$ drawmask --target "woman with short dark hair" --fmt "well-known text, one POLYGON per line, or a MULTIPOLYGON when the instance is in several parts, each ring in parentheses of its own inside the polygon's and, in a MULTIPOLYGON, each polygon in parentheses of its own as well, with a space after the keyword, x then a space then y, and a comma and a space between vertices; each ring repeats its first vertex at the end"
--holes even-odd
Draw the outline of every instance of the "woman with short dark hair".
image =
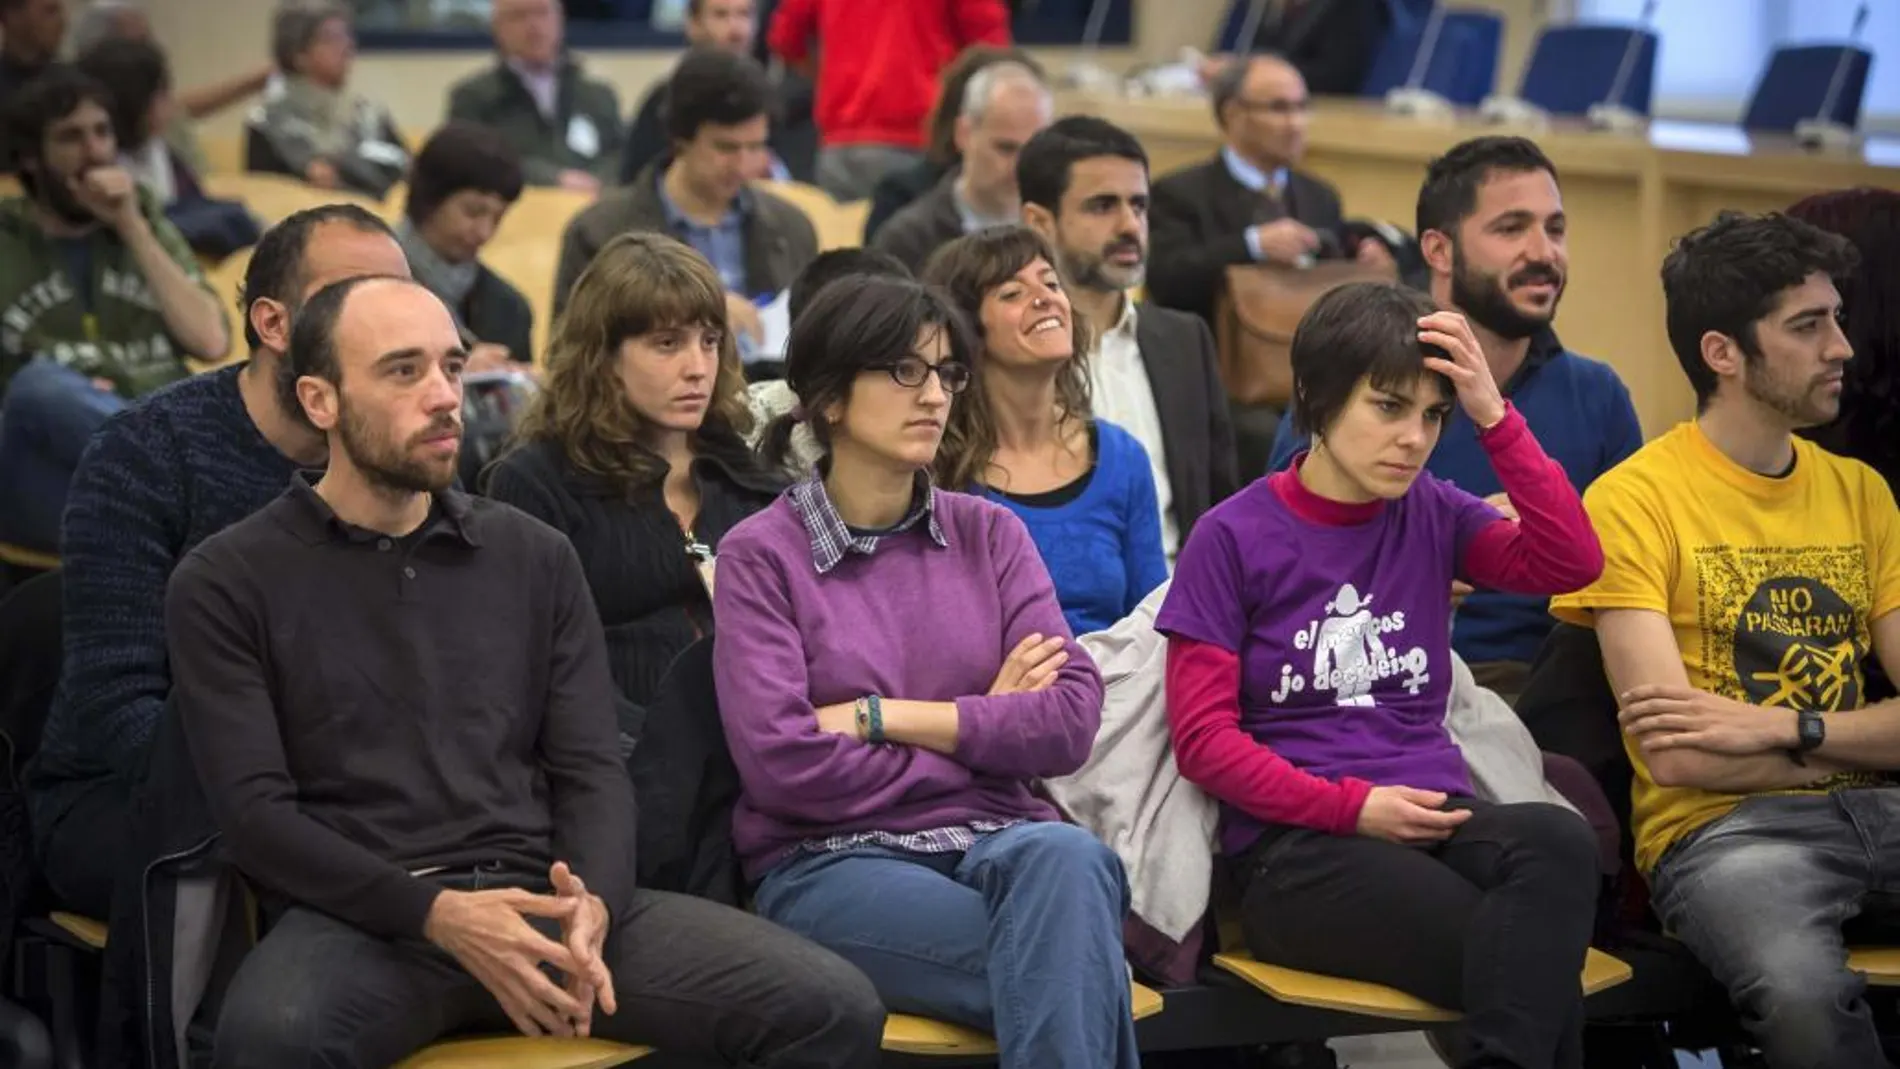
POLYGON ((397 224, 396 234, 408 258, 414 278, 440 297, 477 344, 472 348, 469 371, 496 370, 512 362, 531 363, 532 309, 525 296, 477 259, 524 188, 522 162, 496 131, 459 121, 446 124, 431 137, 412 160, 403 219, 397 224))
POLYGON ((719 631, 713 657, 720 712, 743 789, 732 823, 736 851, 755 882, 758 913, 837 952, 867 973, 889 1009, 995 1032, 1003 1069, 1136 1069, 1138 1063, 1121 935, 1129 891, 1120 859, 1086 831, 1067 823, 1039 793, 1036 780, 1073 773, 1087 759, 1100 723, 1101 675, 1065 626, 1051 581, 1021 521, 997 503, 935 488, 929 476, 948 415, 970 384, 973 338, 963 316, 942 293, 907 279, 860 276, 823 288, 791 328, 786 377, 802 406, 766 436, 774 460, 781 460, 794 423, 809 423, 824 456, 817 471, 726 536, 714 602, 719 631))
POLYGON ((1301 320, 1292 342, 1295 412, 1314 444, 1287 469, 1256 481, 1200 519, 1185 546, 1155 628, 1168 635, 1167 711, 1180 773, 1222 802, 1220 844, 1241 884, 1243 932, 1252 955, 1268 963, 1384 984, 1463 1013, 1469 1046, 1457 1066, 1578 1069, 1582 1064, 1580 975, 1591 933, 1599 878, 1594 834, 1578 815, 1549 803, 1493 804, 1480 801, 1445 721, 1452 673, 1449 592, 1454 578, 1510 592, 1553 596, 1586 587, 1602 571, 1603 554, 1577 493, 1500 392, 1465 319, 1394 283, 1353 283, 1322 296, 1301 320), (1507 519, 1487 503, 1423 471, 1454 400, 1466 410, 1521 520, 1507 519))

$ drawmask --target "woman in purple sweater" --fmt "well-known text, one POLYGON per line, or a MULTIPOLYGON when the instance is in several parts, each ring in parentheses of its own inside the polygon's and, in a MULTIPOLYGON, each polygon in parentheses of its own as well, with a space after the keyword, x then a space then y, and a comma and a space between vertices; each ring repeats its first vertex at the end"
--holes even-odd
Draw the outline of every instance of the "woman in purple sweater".
POLYGON ((1129 894, 1119 859, 1086 832, 1065 823, 1033 790, 1034 780, 1071 773, 1083 764, 1098 729, 1103 690, 1098 670, 1068 634, 1052 584, 1020 520, 998 504, 933 488, 928 477, 955 394, 970 384, 970 327, 941 293, 908 280, 861 277, 826 288, 793 328, 786 375, 803 406, 767 433, 767 454, 785 448, 793 421, 807 421, 825 454, 816 474, 726 534, 715 589, 715 673, 723 722, 744 789, 733 820, 735 846, 756 889, 757 912, 837 952, 866 971, 890 1009, 994 1031, 1005 1069, 1134 1069, 1138 1064, 1120 932, 1129 894))

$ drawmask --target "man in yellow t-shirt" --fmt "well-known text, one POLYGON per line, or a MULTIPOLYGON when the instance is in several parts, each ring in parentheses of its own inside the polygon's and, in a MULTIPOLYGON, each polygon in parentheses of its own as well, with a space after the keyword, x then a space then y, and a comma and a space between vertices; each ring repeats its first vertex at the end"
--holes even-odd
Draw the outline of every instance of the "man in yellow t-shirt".
POLYGON ((1596 628, 1635 771, 1633 818, 1637 852, 1663 923, 1725 984, 1772 1069, 1887 1067, 1858 976, 1846 970, 1841 923, 1900 883, 1900 794, 1881 774, 1900 769, 1900 702, 1865 703, 1862 666, 1869 654, 1900 670, 1900 514, 1887 484, 1866 465, 1829 454, 1791 432, 1830 421, 1839 410, 1842 370, 1853 353, 1838 324, 1842 304, 1833 280, 1852 270, 1856 256, 1844 240, 1787 217, 1727 215, 1682 239, 1662 267, 1670 341, 1698 397, 1699 416, 1661 436, 1594 483, 1584 498, 1607 559, 1599 582, 1551 603, 1559 619, 1596 628))

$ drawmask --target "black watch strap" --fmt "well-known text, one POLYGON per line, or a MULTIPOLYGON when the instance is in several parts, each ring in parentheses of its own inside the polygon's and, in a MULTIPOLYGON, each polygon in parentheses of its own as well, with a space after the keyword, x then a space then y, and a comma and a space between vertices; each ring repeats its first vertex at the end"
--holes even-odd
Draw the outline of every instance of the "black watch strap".
POLYGON ((1797 712, 1797 731, 1798 739, 1796 747, 1790 753, 1797 764, 1806 764, 1800 759, 1806 754, 1818 749, 1825 742, 1825 722, 1821 713, 1817 710, 1805 709, 1797 712))

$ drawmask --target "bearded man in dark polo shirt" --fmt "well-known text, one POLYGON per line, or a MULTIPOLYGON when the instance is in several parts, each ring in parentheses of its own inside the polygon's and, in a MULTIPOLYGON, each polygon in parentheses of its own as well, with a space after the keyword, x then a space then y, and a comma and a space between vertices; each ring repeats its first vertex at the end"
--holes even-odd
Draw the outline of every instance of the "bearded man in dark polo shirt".
POLYGON ((259 892, 269 931, 243 963, 220 1016, 214 1048, 219 1069, 306 1064, 370 1069, 390 1065, 445 1034, 467 1031, 599 1036, 735 1066, 874 1067, 884 1012, 867 979, 840 959, 776 926, 720 904, 634 887, 634 799, 618 750, 603 633, 572 546, 558 533, 512 508, 452 490, 459 450, 464 352, 451 314, 433 294, 408 280, 376 277, 341 281, 312 297, 295 323, 288 356, 303 411, 329 437, 329 469, 315 482, 300 474, 276 502, 203 542, 174 572, 166 603, 176 705, 211 810, 234 861, 259 892))

